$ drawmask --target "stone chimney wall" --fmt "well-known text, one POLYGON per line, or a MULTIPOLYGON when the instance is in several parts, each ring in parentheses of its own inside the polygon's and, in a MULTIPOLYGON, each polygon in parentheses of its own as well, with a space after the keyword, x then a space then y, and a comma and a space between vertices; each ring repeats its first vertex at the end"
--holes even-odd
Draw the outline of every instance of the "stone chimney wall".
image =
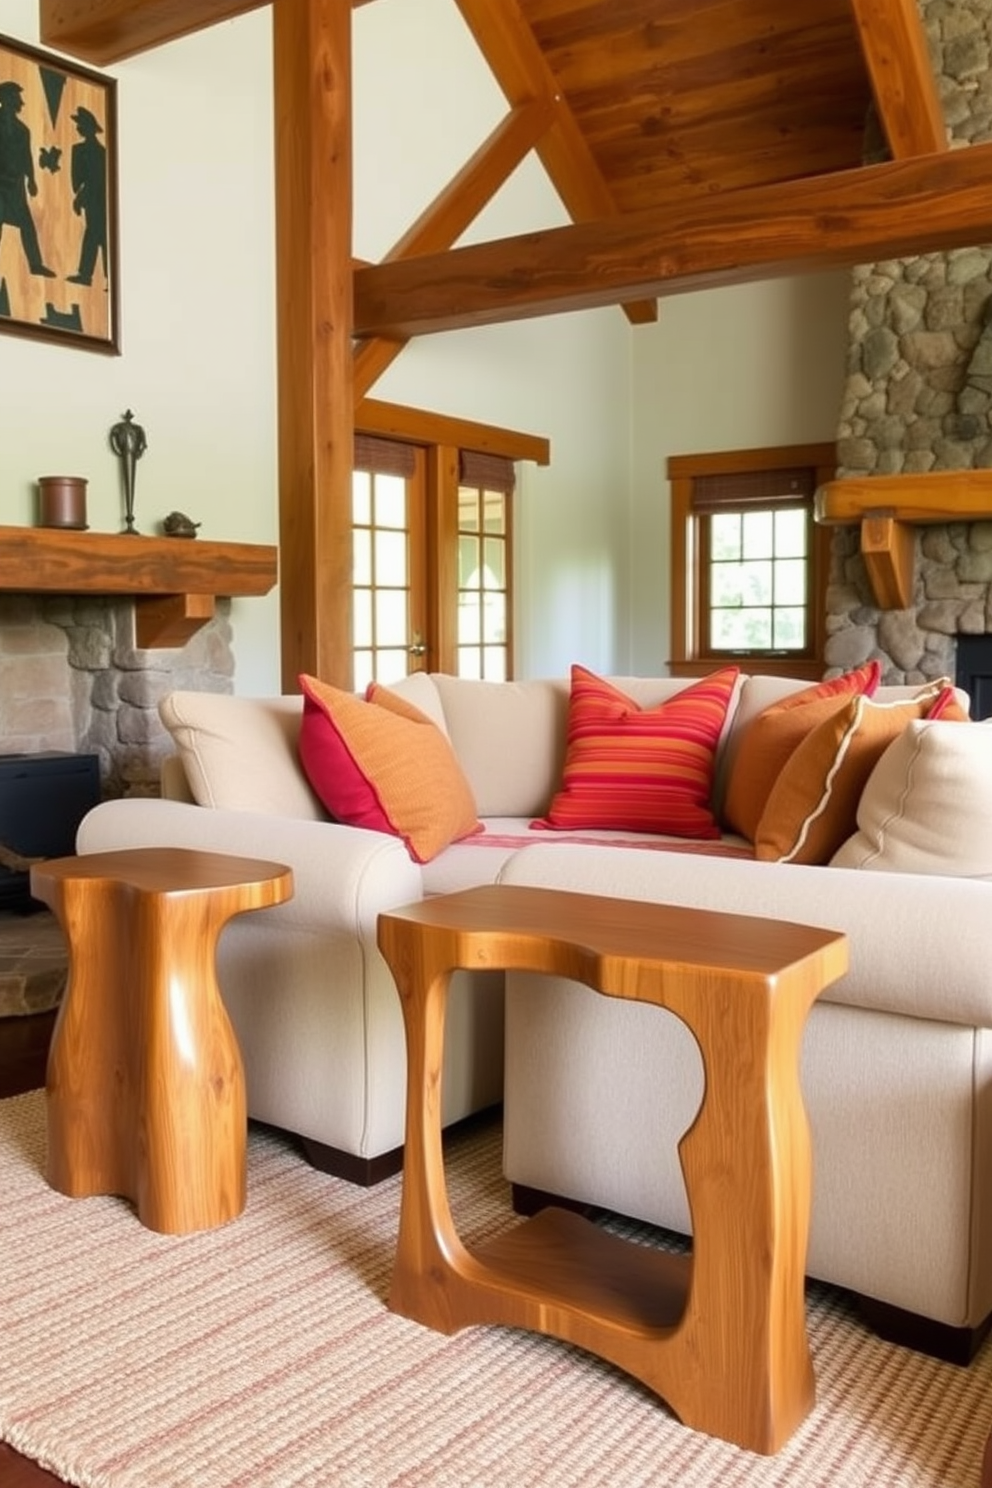
POLYGON ((228 600, 218 600, 216 617, 196 633, 182 649, 140 650, 134 647, 134 613, 131 601, 64 596, 0 595, 0 753, 11 754, 61 751, 98 754, 104 796, 157 796, 161 758, 173 748, 156 709, 165 692, 184 688, 222 693, 233 692, 234 662, 228 600))
MULTIPOLYGON (((955 251, 860 266, 853 272, 847 378, 838 427, 838 474, 842 477, 992 467, 992 244, 955 251)), ((956 635, 992 632, 992 521, 917 528, 916 590, 913 608, 886 612, 876 607, 859 552, 859 530, 839 527, 834 534, 831 578, 827 598, 827 666, 844 670, 874 655, 882 659, 886 681, 915 683, 955 671, 956 635)), ((992 139, 992 0, 919 0, 953 148, 992 139)))

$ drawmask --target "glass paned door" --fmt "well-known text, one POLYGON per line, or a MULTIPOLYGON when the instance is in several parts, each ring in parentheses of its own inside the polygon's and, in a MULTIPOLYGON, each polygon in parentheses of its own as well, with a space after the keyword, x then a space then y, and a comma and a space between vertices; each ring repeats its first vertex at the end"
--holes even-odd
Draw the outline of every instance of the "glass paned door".
POLYGON ((361 470, 353 471, 352 496, 353 588, 353 683, 356 691, 363 691, 372 680, 385 684, 396 681, 423 665, 424 596, 423 479, 421 460, 414 478, 361 470))

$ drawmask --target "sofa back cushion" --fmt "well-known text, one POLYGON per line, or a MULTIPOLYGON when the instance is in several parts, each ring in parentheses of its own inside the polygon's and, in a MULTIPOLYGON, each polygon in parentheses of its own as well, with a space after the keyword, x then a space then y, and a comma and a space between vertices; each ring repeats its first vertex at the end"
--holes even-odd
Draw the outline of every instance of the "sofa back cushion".
POLYGON ((564 757, 569 684, 566 679, 496 682, 465 679, 443 674, 431 674, 444 710, 448 734, 460 763, 471 786, 480 817, 528 817, 545 810, 556 787, 564 757))
POLYGON ((174 691, 161 700, 158 713, 176 745, 193 798, 200 806, 266 813, 311 820, 326 820, 326 812, 310 787, 297 755, 303 700, 298 696, 254 698, 190 691, 174 691))

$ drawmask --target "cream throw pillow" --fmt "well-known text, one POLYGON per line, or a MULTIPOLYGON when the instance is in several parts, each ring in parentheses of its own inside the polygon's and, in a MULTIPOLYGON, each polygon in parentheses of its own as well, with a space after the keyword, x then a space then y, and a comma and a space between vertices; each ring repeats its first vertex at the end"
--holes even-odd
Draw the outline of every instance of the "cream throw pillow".
POLYGON ((857 808, 857 830, 835 853, 830 864, 841 867, 992 879, 992 723, 964 723, 921 720, 910 722, 880 758, 866 784, 857 808))

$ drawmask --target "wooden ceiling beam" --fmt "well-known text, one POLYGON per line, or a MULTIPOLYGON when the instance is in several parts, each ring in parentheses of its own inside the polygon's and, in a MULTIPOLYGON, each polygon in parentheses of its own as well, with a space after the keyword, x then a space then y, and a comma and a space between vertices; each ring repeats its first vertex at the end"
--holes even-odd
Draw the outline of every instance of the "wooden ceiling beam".
MULTIPOLYGON (((551 125, 555 111, 547 99, 532 99, 513 108, 446 187, 386 255, 384 262, 440 251, 450 247, 459 238, 551 125)), ((357 346, 354 361, 354 387, 356 400, 364 397, 384 371, 402 351, 406 340, 376 337, 357 346)))
POLYGON ((266 0, 148 0, 136 5, 132 0, 40 0, 40 36, 44 44, 97 65, 118 62, 138 53, 259 8, 266 0))
POLYGON ((947 132, 918 0, 850 0, 879 115, 894 159, 905 159, 920 155, 935 154, 947 149, 947 132))
POLYGON ((601 221, 538 231, 501 241, 454 249, 447 253, 358 271, 355 276, 355 334, 404 336, 502 322, 747 281, 992 242, 992 143, 912 160, 889 162, 823 176, 718 194, 601 221))
MULTIPOLYGON (((511 106, 539 96, 554 104, 555 124, 536 145, 537 152, 569 215, 578 223, 620 214, 617 204, 579 126, 515 0, 456 0, 457 6, 511 106)), ((652 298, 623 305, 632 324, 646 323, 657 319, 657 306, 652 298)))
MULTIPOLYGON (((270 0, 137 0, 43 0, 39 0, 40 27, 39 34, 43 44, 99 66, 122 61, 136 54, 259 8, 270 0)), ((367 0, 351 0, 355 8, 367 0)))

